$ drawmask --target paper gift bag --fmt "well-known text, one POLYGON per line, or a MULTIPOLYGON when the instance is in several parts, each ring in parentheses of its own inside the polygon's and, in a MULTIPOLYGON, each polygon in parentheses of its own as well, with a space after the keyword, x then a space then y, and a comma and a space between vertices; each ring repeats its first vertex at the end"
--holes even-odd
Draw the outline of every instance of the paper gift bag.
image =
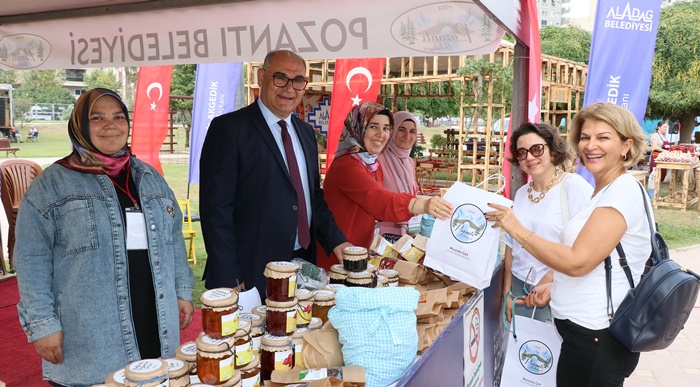
POLYGON ((500 386, 556 386, 556 370, 561 349, 562 340, 554 325, 538 321, 530 318, 514 315, 514 325, 517 329, 517 341, 512 334, 508 334, 508 343, 500 386))
POLYGON ((455 209, 451 217, 445 221, 437 219, 434 225, 431 237, 428 242, 424 265, 449 275, 463 282, 479 289, 483 289, 489 286, 499 250, 500 228, 492 228, 493 223, 487 223, 484 213, 493 210, 487 203, 495 203, 511 207, 513 202, 497 194, 456 182, 443 197, 453 205, 455 209))

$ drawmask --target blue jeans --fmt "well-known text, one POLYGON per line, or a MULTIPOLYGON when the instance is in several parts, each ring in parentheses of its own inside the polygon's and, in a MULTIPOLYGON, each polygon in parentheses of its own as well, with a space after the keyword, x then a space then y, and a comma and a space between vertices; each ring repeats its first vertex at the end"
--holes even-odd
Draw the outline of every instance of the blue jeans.
MULTIPOLYGON (((529 318, 533 318, 539 321, 550 323, 553 321, 550 306, 548 305, 543 308, 528 307, 524 305, 515 304, 515 314, 529 318), (534 318, 533 315, 533 310, 534 312, 534 318)), ((524 296, 523 288, 524 282, 512 275, 512 280, 511 291, 514 297, 519 297, 524 296)))

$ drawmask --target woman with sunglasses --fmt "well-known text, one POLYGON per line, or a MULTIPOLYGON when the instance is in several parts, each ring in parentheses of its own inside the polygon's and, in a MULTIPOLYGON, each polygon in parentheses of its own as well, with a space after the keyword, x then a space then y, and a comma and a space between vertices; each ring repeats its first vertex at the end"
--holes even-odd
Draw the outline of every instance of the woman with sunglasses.
POLYGON ((651 206, 638 181, 625 171, 644 157, 646 149, 645 138, 636 118, 625 108, 609 103, 596 103, 586 107, 576 114, 569 136, 570 143, 577 148, 580 161, 594 177, 595 185, 592 198, 578 214, 572 216, 561 231, 559 243, 553 242, 540 235, 538 228, 528 227, 509 208, 495 204, 490 205, 497 210, 486 212, 488 219, 508 232, 518 244, 554 270, 553 283, 538 286, 525 299, 526 304, 542 306, 550 303, 557 329, 563 341, 557 371, 557 386, 622 386, 625 379, 636 369, 640 354, 629 351, 609 333, 609 324, 604 261, 609 255, 612 260, 612 311, 617 309, 631 287, 619 262, 615 247, 619 243, 623 246, 635 285, 639 282, 646 261, 651 254, 650 233, 645 206, 651 206))
MULTIPOLYGON (((510 150, 511 156, 509 160, 511 164, 519 166, 530 178, 530 182, 519 189, 515 195, 513 210, 524 226, 536 231, 538 235, 553 241, 559 241, 559 234, 568 218, 562 206, 567 205, 568 217, 575 216, 588 201, 593 189, 581 176, 564 172, 564 163, 573 159, 573 153, 566 142, 555 128, 548 124, 538 124, 524 123, 513 134, 510 150), (567 197, 566 204, 562 203, 563 196, 567 197)), ((505 272, 503 293, 507 306, 505 311, 507 320, 511 322, 512 304, 514 297, 522 297, 528 294, 535 285, 552 281, 551 269, 544 264, 513 240, 510 234, 505 235, 505 272)), ((533 317, 539 321, 552 322, 550 306, 539 308, 529 307, 523 304, 516 304, 515 313, 520 316, 533 317)))

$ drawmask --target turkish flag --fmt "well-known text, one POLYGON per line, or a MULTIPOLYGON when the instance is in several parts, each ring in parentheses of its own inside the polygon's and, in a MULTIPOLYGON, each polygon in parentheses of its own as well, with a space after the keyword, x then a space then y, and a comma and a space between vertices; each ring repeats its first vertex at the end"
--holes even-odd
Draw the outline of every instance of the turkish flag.
MULTIPOLYGON (((541 101, 542 92, 541 83, 542 67, 540 38, 538 17, 536 0, 527 0, 527 7, 529 26, 529 35, 528 44, 529 48, 528 67, 528 122, 535 123, 540 123, 541 101)), ((506 140, 503 165, 503 174, 506 178, 504 192, 504 196, 510 198, 510 185, 511 163, 505 160, 511 156, 510 147, 511 136, 508 136, 506 140)), ((509 124, 508 133, 512 133, 512 127, 513 121, 510 119, 509 124)))
POLYGON ((173 65, 166 66, 139 67, 138 78, 133 117, 131 139, 131 149, 133 154, 143 161, 149 164, 163 174, 159 158, 160 149, 168 132, 170 86, 172 77, 173 65))
POLYGON ((348 114, 353 107, 365 102, 376 102, 386 61, 386 58, 363 58, 359 59, 336 59, 329 120, 327 144, 327 158, 326 171, 330 167, 344 126, 344 122, 348 114))

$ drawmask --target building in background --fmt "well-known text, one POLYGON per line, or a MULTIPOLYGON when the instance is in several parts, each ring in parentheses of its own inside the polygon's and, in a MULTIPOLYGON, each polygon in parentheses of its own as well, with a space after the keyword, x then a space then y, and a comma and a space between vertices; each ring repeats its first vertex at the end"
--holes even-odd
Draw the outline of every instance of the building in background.
POLYGON ((76 100, 87 90, 87 83, 84 81, 85 77, 86 69, 66 69, 65 71, 66 79, 62 85, 62 87, 68 89, 76 100))
POLYGON ((570 0, 537 0, 538 15, 539 17, 541 27, 550 26, 561 26, 568 23, 568 18, 564 17, 564 13, 565 7, 568 11, 570 0))

